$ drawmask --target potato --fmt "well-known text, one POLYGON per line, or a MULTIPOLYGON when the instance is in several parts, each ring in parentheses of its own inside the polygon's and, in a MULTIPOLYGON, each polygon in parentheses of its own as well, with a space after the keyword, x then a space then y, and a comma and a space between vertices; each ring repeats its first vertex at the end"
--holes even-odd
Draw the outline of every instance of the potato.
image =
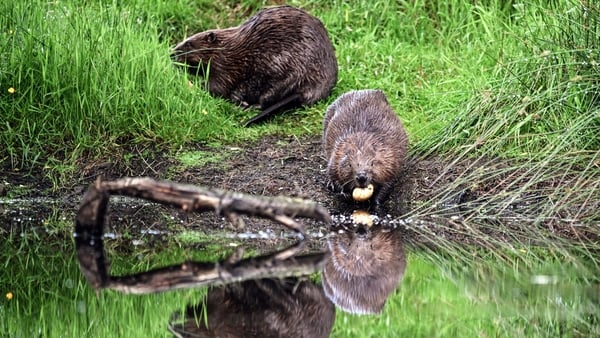
POLYGON ((361 224, 365 225, 369 227, 373 225, 373 219, 368 211, 362 210, 355 210, 352 215, 352 219, 354 224, 361 224))
POLYGON ((373 184, 369 184, 366 188, 354 188, 353 193, 352 191, 352 196, 354 200, 361 202, 368 200, 372 196, 374 191, 374 187, 373 184))

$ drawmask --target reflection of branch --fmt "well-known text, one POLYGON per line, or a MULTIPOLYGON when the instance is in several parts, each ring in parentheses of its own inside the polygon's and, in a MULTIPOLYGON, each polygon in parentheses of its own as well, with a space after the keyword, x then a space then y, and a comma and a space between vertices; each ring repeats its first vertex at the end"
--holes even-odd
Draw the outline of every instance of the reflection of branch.
POLYGON ((215 263, 195 262, 186 262, 179 265, 162 268, 128 276, 118 277, 112 277, 105 287, 128 293, 143 294, 185 288, 219 284, 226 284, 248 280, 274 277, 281 278, 306 275, 317 272, 324 263, 327 257, 326 253, 317 253, 280 260, 277 259, 279 254, 290 252, 295 252, 299 244, 296 244, 277 253, 258 257, 250 258, 234 262, 223 261, 215 263))
POLYGON ((325 208, 311 201, 281 197, 254 196, 238 193, 167 182, 161 182, 148 178, 126 178, 115 181, 97 181, 89 187, 83 198, 76 218, 75 235, 76 247, 81 270, 90 284, 96 289, 109 288, 131 293, 145 293, 218 283, 223 284, 257 278, 274 277, 285 277, 309 274, 316 271, 324 261, 325 254, 316 254, 294 257, 301 249, 302 245, 298 244, 274 254, 241 260, 231 258, 225 262, 213 263, 187 262, 182 264, 128 276, 118 277, 109 277, 104 256, 102 238, 105 215, 110 194, 119 194, 143 198, 168 205, 179 207, 186 211, 204 212, 210 210, 234 219, 241 214, 253 215, 273 220, 301 233, 305 233, 303 226, 295 221, 293 217, 313 218, 328 223, 332 220, 325 208))

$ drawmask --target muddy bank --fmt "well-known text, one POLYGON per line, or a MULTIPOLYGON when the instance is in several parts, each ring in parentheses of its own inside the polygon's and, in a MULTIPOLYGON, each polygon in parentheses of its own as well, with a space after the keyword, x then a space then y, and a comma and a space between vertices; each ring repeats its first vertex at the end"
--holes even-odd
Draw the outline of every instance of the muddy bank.
MULTIPOLYGON (((550 238, 584 241, 599 240, 598 230, 590 223, 599 207, 599 198, 586 198, 587 204, 577 205, 549 214, 540 209, 549 203, 549 196, 569 182, 569 177, 551 177, 523 190, 518 180, 526 181, 528 168, 500 159, 464 159, 457 161, 435 157, 424 159, 412 156, 405 167, 401 180, 383 208, 381 216, 406 229, 405 236, 408 245, 469 244, 495 243, 521 241, 546 243, 550 238), (571 209, 580 210, 576 214, 571 209)), ((326 207, 334 215, 351 213, 353 206, 341 202, 326 189, 325 161, 318 136, 304 138, 268 136, 249 146, 230 146, 220 150, 199 144, 186 150, 201 152, 207 163, 184 167, 180 161, 151 150, 134 147, 109 159, 82 161, 72 180, 55 190, 43 172, 22 173, 5 169, 0 176, 1 191, 0 212, 0 224, 4 231, 18 229, 25 224, 37 223, 41 232, 47 231, 43 226, 49 218, 58 217, 66 221, 72 220, 84 190, 97 177, 112 179, 128 176, 144 176, 259 195, 286 195, 314 200, 326 207)), ((224 219, 211 213, 191 214, 139 200, 124 198, 111 202, 111 222, 108 231, 116 236, 126 231, 142 235, 152 233, 167 235, 183 229, 208 231, 212 233, 235 232, 224 219)), ((253 218, 246 221, 246 228, 238 232, 250 237, 276 241, 284 237, 285 230, 269 221, 253 218)), ((316 238, 322 237, 327 231, 323 226, 308 222, 309 232, 316 238)), ((598 189, 591 189, 591 197, 598 196, 598 189)))

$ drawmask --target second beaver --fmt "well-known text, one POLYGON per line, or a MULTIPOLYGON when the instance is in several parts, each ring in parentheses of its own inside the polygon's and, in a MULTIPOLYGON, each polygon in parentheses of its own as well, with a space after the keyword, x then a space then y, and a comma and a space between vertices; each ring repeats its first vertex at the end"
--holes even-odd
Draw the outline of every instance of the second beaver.
POLYGON ((324 26, 320 20, 301 9, 290 6, 278 6, 260 10, 257 14, 239 26, 230 28, 209 30, 198 33, 184 40, 174 48, 173 57, 175 61, 185 64, 189 72, 195 75, 207 76, 209 93, 226 98, 245 107, 256 106, 263 111, 244 123, 247 125, 258 122, 277 112, 304 105, 310 105, 328 96, 337 81, 338 67, 334 49, 324 26))
POLYGON ((327 167, 330 188, 349 199, 355 188, 366 188, 371 185, 375 189, 369 200, 376 211, 389 194, 394 183, 399 175, 405 159, 408 145, 408 139, 402 123, 390 105, 383 91, 370 89, 350 91, 342 95, 333 102, 326 111, 323 124, 323 146, 326 158, 328 162, 327 167))

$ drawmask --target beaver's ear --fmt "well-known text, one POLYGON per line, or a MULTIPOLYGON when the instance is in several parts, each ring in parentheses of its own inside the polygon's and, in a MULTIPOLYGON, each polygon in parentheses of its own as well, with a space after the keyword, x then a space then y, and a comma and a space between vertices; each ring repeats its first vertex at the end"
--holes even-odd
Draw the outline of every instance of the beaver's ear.
POLYGON ((208 43, 212 43, 216 42, 217 38, 216 34, 213 32, 209 32, 207 36, 207 41, 208 43))

